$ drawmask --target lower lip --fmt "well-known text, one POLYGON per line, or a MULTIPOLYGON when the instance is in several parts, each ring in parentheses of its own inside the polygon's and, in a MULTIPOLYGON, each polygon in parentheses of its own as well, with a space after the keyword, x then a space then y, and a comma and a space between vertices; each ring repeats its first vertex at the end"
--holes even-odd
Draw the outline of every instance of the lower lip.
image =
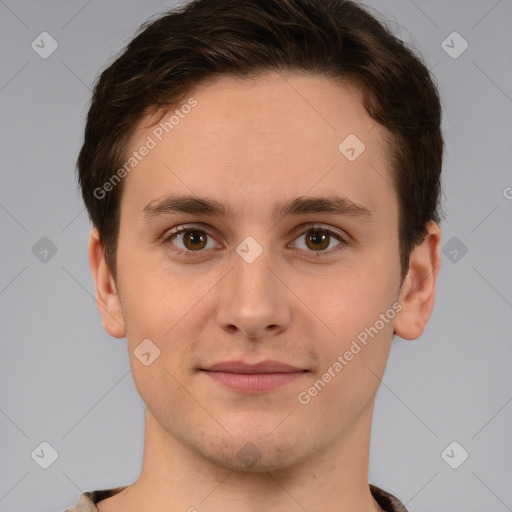
POLYGON ((255 393, 269 391, 282 386, 291 382, 305 374, 307 372, 273 373, 245 374, 214 371, 203 371, 210 377, 220 383, 237 391, 247 393, 255 393))

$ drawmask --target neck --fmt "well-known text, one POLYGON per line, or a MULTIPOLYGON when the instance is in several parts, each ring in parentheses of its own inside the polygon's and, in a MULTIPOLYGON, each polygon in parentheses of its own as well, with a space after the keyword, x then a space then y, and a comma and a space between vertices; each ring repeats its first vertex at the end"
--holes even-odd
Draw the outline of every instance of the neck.
POLYGON ((301 510, 316 512, 331 510, 338 512, 374 512, 380 509, 370 493, 368 482, 369 445, 373 406, 373 401, 342 437, 304 457, 301 461, 269 471, 234 470, 206 458, 201 454, 177 440, 164 430, 152 414, 146 408, 146 422, 143 466, 138 480, 118 495, 105 501, 100 512, 147 510, 154 512, 200 512, 204 510, 230 512, 252 512, 260 510, 286 512, 301 510))

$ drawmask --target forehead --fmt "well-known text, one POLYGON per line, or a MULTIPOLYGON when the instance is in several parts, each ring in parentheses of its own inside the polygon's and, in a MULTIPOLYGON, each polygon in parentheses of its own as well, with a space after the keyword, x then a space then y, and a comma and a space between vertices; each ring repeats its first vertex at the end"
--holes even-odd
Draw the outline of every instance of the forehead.
POLYGON ((250 79, 223 76, 193 89, 186 98, 154 124, 146 117, 130 138, 127 157, 145 145, 151 145, 150 151, 136 163, 125 179, 122 203, 129 203, 131 209, 140 213, 147 203, 169 193, 182 192, 210 197, 229 204, 239 211, 261 206, 261 200, 302 196, 309 193, 327 193, 338 192, 371 207, 383 194, 387 196, 388 207, 396 203, 391 176, 386 164, 387 131, 369 117, 364 108, 359 89, 346 82, 335 82, 329 78, 313 75, 267 73, 250 79))

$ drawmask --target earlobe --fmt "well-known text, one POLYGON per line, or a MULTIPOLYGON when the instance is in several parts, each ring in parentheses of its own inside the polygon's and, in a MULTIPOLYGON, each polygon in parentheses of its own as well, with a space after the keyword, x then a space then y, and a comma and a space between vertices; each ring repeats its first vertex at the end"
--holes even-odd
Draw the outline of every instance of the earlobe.
POLYGON ((109 268, 105 260, 103 252, 103 247, 99 239, 99 234, 96 228, 93 228, 90 235, 89 246, 89 262, 95 285, 95 292, 97 304, 101 318, 101 322, 107 332, 112 336, 116 338, 122 338, 126 336, 125 324, 120 300, 116 285, 109 268))
POLYGON ((415 247, 410 255, 409 270, 402 286, 399 299, 402 309, 396 317, 394 324, 394 333, 402 338, 410 340, 418 338, 424 331, 433 310, 435 300, 436 282, 441 263, 441 231, 437 223, 431 221, 428 226, 428 233, 423 242, 415 247))

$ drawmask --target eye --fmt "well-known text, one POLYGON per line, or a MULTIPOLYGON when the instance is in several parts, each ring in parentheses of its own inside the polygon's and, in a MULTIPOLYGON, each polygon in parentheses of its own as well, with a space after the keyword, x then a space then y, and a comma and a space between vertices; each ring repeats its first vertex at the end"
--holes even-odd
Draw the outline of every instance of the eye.
POLYGON ((316 252, 320 254, 336 252, 342 248, 340 246, 346 245, 347 243, 344 236, 336 231, 321 226, 309 225, 307 230, 302 232, 295 240, 305 239, 302 244, 292 244, 298 248, 310 252, 316 252), (338 249, 333 249, 333 247, 338 247, 338 249))
MULTIPOLYGON (((182 255, 193 257, 199 257, 204 256, 206 249, 219 249, 223 247, 215 239, 204 230, 197 226, 191 226, 183 225, 172 229, 165 234, 162 238, 162 242, 169 243, 173 246, 172 250, 182 255)), ((310 253, 314 253, 318 256, 328 255, 343 249, 348 243, 345 236, 340 232, 321 226, 310 224, 294 241, 293 243, 288 245, 310 253), (297 243, 303 237, 303 242, 297 243)))
POLYGON ((207 232, 196 227, 190 226, 179 226, 166 234, 162 241, 165 242, 170 242, 178 253, 188 256, 200 256, 204 249, 212 249, 219 246, 207 232))

